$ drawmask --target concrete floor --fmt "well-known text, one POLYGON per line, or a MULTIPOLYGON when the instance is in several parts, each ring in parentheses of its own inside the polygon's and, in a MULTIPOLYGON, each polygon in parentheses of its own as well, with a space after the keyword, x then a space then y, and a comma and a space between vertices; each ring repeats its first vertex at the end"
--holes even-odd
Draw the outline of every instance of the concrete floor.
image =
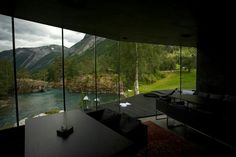
POLYGON ((158 120, 157 121, 155 116, 151 117, 143 118, 139 119, 143 122, 147 121, 151 121, 164 128, 169 130, 174 133, 183 137, 187 140, 198 146, 201 153, 198 153, 205 157, 206 156, 222 156, 226 157, 230 156, 235 157, 236 155, 236 150, 222 143, 203 134, 193 129, 188 127, 173 119, 169 118, 168 119, 168 128, 167 126, 167 122, 166 115, 161 115, 157 116, 158 120))

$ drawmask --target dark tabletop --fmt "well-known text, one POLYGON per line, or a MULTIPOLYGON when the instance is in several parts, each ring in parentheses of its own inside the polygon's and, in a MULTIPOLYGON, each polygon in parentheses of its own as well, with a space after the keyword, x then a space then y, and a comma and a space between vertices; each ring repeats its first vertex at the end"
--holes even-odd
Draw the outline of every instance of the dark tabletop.
POLYGON ((57 135, 56 130, 60 128, 63 122, 65 115, 64 113, 60 113, 43 117, 34 118, 26 120, 25 131, 25 157, 79 157, 109 157, 114 155, 124 150, 132 145, 132 142, 128 140, 124 137, 117 133, 95 120, 90 117, 84 113, 78 110, 68 111, 66 115, 67 117, 67 126, 73 126, 74 131, 68 138, 64 139, 58 136, 57 135))

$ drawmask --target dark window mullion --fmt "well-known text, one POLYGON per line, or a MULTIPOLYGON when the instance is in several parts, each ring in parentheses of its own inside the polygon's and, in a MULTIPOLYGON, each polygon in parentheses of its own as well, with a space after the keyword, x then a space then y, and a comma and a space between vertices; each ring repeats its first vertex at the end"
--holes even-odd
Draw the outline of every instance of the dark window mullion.
POLYGON ((101 101, 97 99, 99 98, 98 97, 97 82, 97 60, 96 45, 96 34, 94 37, 94 62, 95 62, 94 66, 95 70, 94 68, 95 72, 95 92, 96 96, 95 99, 96 101, 95 100, 96 109, 97 111, 97 107, 98 101, 101 101))
POLYGON ((64 63, 64 30, 62 27, 62 73, 63 87, 63 101, 64 111, 66 111, 66 107, 65 92, 65 79, 64 76, 65 78, 64 73, 64 66, 65 68, 64 63))
POLYGON ((16 58, 15 43, 15 34, 14 21, 14 17, 11 17, 12 21, 11 19, 12 23, 12 42, 13 52, 12 50, 13 54, 13 58, 14 74, 14 82, 15 88, 14 86, 15 94, 15 99, 16 111, 16 115, 17 127, 19 127, 19 114, 18 103, 18 99, 17 84, 17 80, 16 76, 17 78, 16 71, 16 58))

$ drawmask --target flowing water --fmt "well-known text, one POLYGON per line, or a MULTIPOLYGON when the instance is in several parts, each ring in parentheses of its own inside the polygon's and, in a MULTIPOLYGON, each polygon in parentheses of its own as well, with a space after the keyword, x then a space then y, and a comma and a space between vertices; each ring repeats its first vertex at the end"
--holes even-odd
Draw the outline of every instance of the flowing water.
MULTIPOLYGON (((52 110, 63 110, 63 93, 62 89, 52 89, 45 92, 37 93, 23 94, 19 94, 18 96, 19 116, 20 120, 31 117, 33 117, 36 115, 52 110)), ((85 101, 83 101, 85 94, 77 93, 73 93, 67 92, 65 94, 66 106, 67 110, 78 109, 80 109, 83 105, 83 103, 86 107, 90 108, 95 106, 95 94, 93 93, 86 94, 88 97, 89 100, 85 101)), ((15 107, 14 98, 9 98, 12 99, 8 101, 12 102, 7 105, 3 105, 1 106, 5 106, 0 108, 0 129, 10 127, 16 124, 16 112, 15 107)), ((108 94, 98 94, 99 99, 101 104, 110 102, 119 100, 118 99, 118 95, 114 94, 110 94, 106 93, 108 94)))

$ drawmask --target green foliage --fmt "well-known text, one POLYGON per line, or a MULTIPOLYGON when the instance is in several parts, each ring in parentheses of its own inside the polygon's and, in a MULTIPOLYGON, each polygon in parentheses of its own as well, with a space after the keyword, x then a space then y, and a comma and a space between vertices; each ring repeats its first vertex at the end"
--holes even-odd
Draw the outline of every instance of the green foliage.
POLYGON ((13 70, 13 66, 11 62, 7 60, 4 60, 0 59, 0 97, 4 96, 8 96, 8 95, 13 93, 14 85, 14 79, 13 70))
POLYGON ((159 72, 155 74, 149 73, 144 73, 140 76, 142 76, 140 83, 143 84, 151 84, 157 81, 157 80, 165 78, 165 74, 160 72, 159 72))
MULTIPOLYGON (((179 83, 180 79, 179 75, 179 71, 175 71, 177 72, 169 72, 164 75, 166 75, 165 78, 158 80, 157 81, 151 84, 142 84, 140 87, 140 93, 144 93, 156 90, 161 90, 170 89, 179 88, 179 83)), ((195 89, 196 87, 196 71, 195 69, 190 72, 183 72, 182 77, 182 88, 185 89, 195 89)))
POLYGON ((176 64, 176 70, 180 70, 180 64, 176 64))
POLYGON ((65 60, 65 65, 64 63, 65 69, 65 78, 69 80, 71 80, 76 76, 78 75, 78 68, 79 70, 77 63, 76 65, 76 61, 71 58, 69 58, 65 60))
MULTIPOLYGON (((142 73, 142 77, 141 77, 143 82, 148 84, 153 83, 157 80, 156 76, 153 74, 144 73, 143 75, 142 73)), ((141 82, 141 81, 140 80, 140 82, 141 82)))
POLYGON ((162 58, 160 66, 160 70, 164 71, 169 70, 176 70, 176 63, 179 61, 177 61, 175 56, 171 55, 173 56, 165 55, 163 55, 162 58))
POLYGON ((21 69, 17 70, 17 79, 22 79, 31 78, 31 75, 28 69, 24 68, 19 68, 21 69))
MULTIPOLYGON (((136 69, 138 69, 138 74, 139 84, 143 85, 154 84, 171 76, 172 75, 166 75, 161 71, 172 72, 180 69, 179 64, 179 47, 175 46, 169 46, 152 44, 138 43, 136 52, 136 43, 130 42, 118 42, 110 39, 106 39, 97 43, 96 48, 96 68, 98 80, 97 81, 103 88, 102 90, 113 88, 117 88, 118 80, 118 74, 120 74, 120 81, 122 84, 123 91, 127 91, 129 89, 133 89, 136 75, 136 69), (105 87, 105 85, 110 86, 112 87, 105 87)), ((81 88, 81 91, 89 87, 92 92, 93 85, 95 81, 95 58, 94 47, 92 46, 84 52, 78 53, 70 53, 74 55, 65 57, 64 64, 65 79, 68 87, 71 91, 75 91, 81 88), (88 78, 86 83, 86 78, 88 78)), ((60 83, 62 79, 62 56, 54 55, 57 56, 48 67, 40 66, 41 68, 36 71, 30 72, 28 69, 24 68, 17 70, 17 79, 26 79, 31 78, 35 80, 41 80, 56 83, 60 83)), ((0 95, 6 95, 12 87, 12 80, 7 77, 12 77, 12 64, 1 61, 0 85, 2 87, 0 90, 0 95)), ((183 71, 190 72, 196 68, 196 49, 194 48, 182 47, 182 59, 183 71)), ((115 89, 110 91, 116 91, 115 89)))
POLYGON ((81 92, 81 94, 79 104, 80 109, 85 110, 87 106, 86 102, 82 99, 85 97, 85 93, 81 92))
POLYGON ((96 45, 97 61, 97 73, 117 74, 118 73, 119 63, 118 46, 118 42, 116 41, 107 39, 107 40, 104 41, 96 45))
POLYGON ((57 59, 56 57, 54 61, 48 68, 48 76, 47 80, 50 82, 60 82, 60 81, 62 77, 62 59, 61 57, 57 57, 57 59))
POLYGON ((185 47, 184 49, 183 47, 182 60, 182 64, 183 70, 188 70, 186 71, 191 72, 191 68, 192 69, 196 68, 196 49, 194 48, 185 47))
POLYGON ((185 89, 196 89, 196 69, 192 69, 191 72, 182 72, 182 88, 185 89))
POLYGON ((135 43, 121 42, 120 43, 120 71, 121 79, 124 84, 125 87, 129 89, 133 89, 134 82, 135 78, 135 64, 136 58, 135 47, 135 43))
MULTIPOLYGON (((120 79, 124 86, 124 90, 133 89, 135 79, 135 75, 136 61, 138 58, 139 84, 150 84, 155 82, 160 79, 164 78, 166 76, 159 71, 173 71, 179 69, 179 47, 175 46, 170 46, 151 44, 137 43, 137 55, 136 50, 135 43, 129 42, 119 42, 119 47, 117 41, 106 39, 96 45, 97 69, 97 74, 98 76, 106 74, 111 76, 111 77, 120 72, 120 79)), ((95 69, 94 52, 93 48, 91 48, 79 55, 75 55, 66 58, 65 63, 65 73, 66 79, 70 80, 74 80, 76 76, 94 75, 95 69)), ((196 49, 190 48, 183 48, 183 56, 182 63, 184 63, 184 66, 190 69, 195 68, 195 63, 196 49)))
POLYGON ((47 69, 42 69, 44 70, 41 70, 37 72, 32 74, 32 78, 36 80, 40 80, 47 81, 48 77, 48 73, 49 73, 47 69))
POLYGON ((60 109, 56 108, 52 108, 51 110, 45 112, 45 114, 52 114, 59 113, 60 109))

